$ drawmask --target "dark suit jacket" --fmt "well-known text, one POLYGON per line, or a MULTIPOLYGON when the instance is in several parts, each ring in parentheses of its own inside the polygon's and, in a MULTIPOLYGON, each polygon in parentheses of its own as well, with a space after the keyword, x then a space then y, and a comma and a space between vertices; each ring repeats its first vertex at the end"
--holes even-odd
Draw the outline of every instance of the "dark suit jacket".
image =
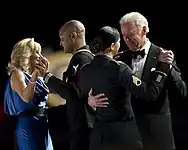
MULTIPOLYGON (((158 101, 151 101, 149 102, 145 101, 141 101, 138 97, 132 96, 132 104, 133 108, 137 121, 137 122, 143 141, 146 150, 154 149, 161 150, 172 150, 173 145, 174 146, 172 129, 171 122, 170 110, 169 105, 168 93, 176 93, 179 95, 179 99, 181 99, 181 97, 185 97, 187 93, 186 85, 180 76, 181 74, 179 70, 174 61, 174 63, 168 75, 167 80, 166 80, 163 88, 157 100, 158 101)), ((156 66, 158 62, 156 58, 158 56, 159 52, 159 47, 153 44, 152 43, 144 66, 142 75, 142 79, 145 83, 149 83, 151 79, 151 70, 152 68, 156 68, 156 66)), ((132 63, 131 65, 132 60, 131 51, 124 51, 120 56, 119 60, 120 60, 126 63, 131 67, 132 67, 132 63)))

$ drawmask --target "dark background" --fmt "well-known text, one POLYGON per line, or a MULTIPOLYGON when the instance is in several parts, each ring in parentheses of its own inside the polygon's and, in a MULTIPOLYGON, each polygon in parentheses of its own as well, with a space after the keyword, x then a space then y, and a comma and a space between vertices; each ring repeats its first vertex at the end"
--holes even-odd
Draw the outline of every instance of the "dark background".
MULTIPOLYGON (((129 12, 133 11, 137 11, 141 13, 148 19, 150 30, 148 36, 152 43, 167 49, 172 49, 176 56, 177 61, 180 68, 182 72, 183 76, 187 77, 186 64, 186 57, 187 57, 186 53, 187 45, 186 47, 187 39, 187 27, 186 20, 188 15, 188 11, 183 8, 183 4, 176 4, 171 2, 168 4, 152 2, 144 4, 137 4, 136 0, 133 4, 120 3, 119 1, 113 2, 104 2, 103 7, 100 1, 100 3, 96 1, 88 1, 88 3, 84 3, 80 2, 79 4, 72 2, 71 1, 72 5, 67 3, 67 4, 60 3, 58 4, 51 3, 41 4, 34 2, 25 1, 25 3, 19 4, 11 3, 11 6, 5 8, 5 12, 1 12, 2 18, 2 22, 3 28, 1 29, 2 41, 2 48, 1 52, 3 56, 1 60, 0 88, 0 100, 3 100, 3 92, 5 85, 5 80, 7 79, 6 72, 5 68, 9 60, 11 51, 14 44, 20 40, 27 37, 34 37, 36 41, 40 42, 43 47, 50 47, 55 51, 61 49, 59 45, 59 41, 58 32, 60 27, 67 21, 74 19, 80 20, 84 24, 86 28, 86 38, 88 43, 95 36, 96 30, 97 32, 101 26, 108 25, 115 27, 119 29, 119 21, 120 17, 129 12)), ((121 50, 126 48, 122 39, 121 42, 121 50)))
MULTIPOLYGON (((0 102, 3 102, 4 90, 7 78, 6 71, 6 66, 9 60, 12 48, 15 43, 24 38, 32 37, 44 47, 49 47, 53 50, 56 51, 61 49, 59 42, 58 32, 61 26, 66 22, 73 19, 81 21, 86 26, 86 39, 88 44, 100 28, 106 25, 110 25, 119 29, 119 21, 122 16, 128 12, 137 11, 143 14, 148 19, 150 30, 148 36, 151 42, 166 49, 171 49, 175 53, 178 66, 181 70, 183 77, 187 84, 188 79, 187 62, 187 29, 188 10, 184 8, 182 3, 172 2, 159 4, 157 1, 143 2, 139 4, 134 0, 132 4, 128 4, 127 1, 109 1, 105 2, 89 1, 84 2, 78 1, 76 4, 73 0, 68 3, 64 1, 55 4, 51 2, 45 2, 45 3, 30 1, 25 1, 20 4, 12 2, 2 7, 4 10, 1 14, 1 25, 4 25, 1 29, 1 36, 2 42, 1 56, 0 91, 0 102)), ((185 126, 184 117, 186 113, 187 103, 182 103, 180 109, 182 110, 180 122, 185 126)), ((121 39, 121 50, 127 49, 124 43, 121 39)))

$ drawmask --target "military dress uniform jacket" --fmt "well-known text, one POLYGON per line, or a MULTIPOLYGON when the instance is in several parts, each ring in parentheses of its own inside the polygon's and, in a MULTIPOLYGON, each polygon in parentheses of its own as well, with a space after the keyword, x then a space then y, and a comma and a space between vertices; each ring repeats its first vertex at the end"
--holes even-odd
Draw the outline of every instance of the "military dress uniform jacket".
MULTIPOLYGON (((140 80, 140 79, 133 75, 132 71, 129 66, 123 63, 114 61, 113 59, 106 55, 96 55, 93 60, 91 64, 86 65, 78 72, 76 85, 79 95, 80 112, 82 111, 84 106, 87 102, 88 97, 88 93, 91 87, 93 90, 93 94, 104 93, 108 98, 109 103, 108 107, 104 108, 97 108, 95 112, 95 119, 94 128, 92 132, 90 144, 90 149, 93 150, 108 149, 114 147, 117 149, 120 148, 129 149, 139 149, 141 143, 138 143, 139 135, 137 131, 136 125, 134 121, 134 116, 131 105, 130 100, 130 93, 140 98, 139 101, 145 101, 147 102, 156 101, 162 90, 166 77, 169 70, 169 65, 162 63, 158 63, 156 70, 152 74, 152 78, 150 83, 146 84, 140 80)), ((79 114, 77 119, 83 120, 83 118, 79 118, 79 114)), ((82 131, 84 129, 76 129, 82 131)))
POLYGON ((63 98, 67 100, 66 104, 66 108, 67 118, 69 126, 70 133, 70 146, 71 150, 83 150, 88 149, 89 141, 89 136, 90 130, 87 125, 87 119, 85 116, 85 110, 82 111, 84 112, 79 114, 84 115, 80 118, 84 118, 81 122, 76 120, 77 114, 76 105, 80 106, 79 105, 78 94, 75 92, 77 92, 74 88, 72 83, 74 83, 76 74, 80 69, 82 66, 91 62, 94 56, 90 51, 88 46, 86 45, 76 51, 73 55, 69 63, 69 65, 67 69, 63 74, 63 79, 61 80, 52 75, 53 74, 47 73, 43 80, 46 80, 48 87, 53 91, 58 94, 63 98), (78 126, 82 126, 84 128, 84 132, 77 131, 77 128, 82 128, 78 126))

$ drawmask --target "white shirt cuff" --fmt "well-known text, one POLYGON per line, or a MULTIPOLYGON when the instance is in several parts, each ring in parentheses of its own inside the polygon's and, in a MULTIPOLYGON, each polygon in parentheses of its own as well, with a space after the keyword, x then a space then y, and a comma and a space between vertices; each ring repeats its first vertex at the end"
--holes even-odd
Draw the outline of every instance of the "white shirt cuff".
POLYGON ((52 75, 53 77, 53 74, 52 73, 48 73, 44 79, 45 83, 48 83, 48 79, 49 80, 52 75))

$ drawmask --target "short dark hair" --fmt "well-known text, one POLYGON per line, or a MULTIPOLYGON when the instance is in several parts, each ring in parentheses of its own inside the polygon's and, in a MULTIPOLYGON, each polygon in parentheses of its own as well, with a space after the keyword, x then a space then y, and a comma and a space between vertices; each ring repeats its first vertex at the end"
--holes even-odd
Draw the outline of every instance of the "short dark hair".
POLYGON ((97 35, 91 43, 89 44, 91 52, 95 54, 96 53, 101 52, 99 51, 104 52, 106 48, 110 47, 111 44, 116 42, 120 39, 120 35, 119 31, 115 28, 109 26, 105 26, 103 27, 102 27, 97 35))

